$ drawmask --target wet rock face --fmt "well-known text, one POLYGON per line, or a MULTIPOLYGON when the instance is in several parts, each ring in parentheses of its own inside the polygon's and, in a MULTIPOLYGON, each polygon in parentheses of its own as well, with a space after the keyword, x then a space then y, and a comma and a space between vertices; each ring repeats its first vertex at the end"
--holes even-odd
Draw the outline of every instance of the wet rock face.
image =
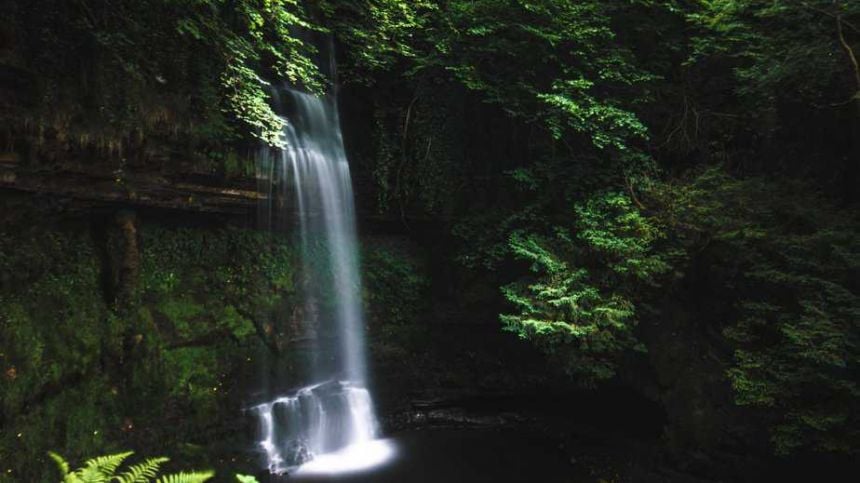
POLYGON ((0 153, 0 189, 10 192, 27 193, 35 196, 49 195, 53 202, 63 201, 68 205, 64 209, 74 208, 83 211, 118 209, 131 206, 135 209, 166 209, 194 213, 210 213, 231 217, 251 217, 261 195, 256 191, 251 178, 227 178, 216 173, 197 173, 198 166, 191 164, 170 173, 157 165, 148 165, 123 170, 121 177, 117 177, 115 163, 108 161, 90 163, 66 160, 58 167, 51 165, 33 167, 24 163, 21 156, 0 153))

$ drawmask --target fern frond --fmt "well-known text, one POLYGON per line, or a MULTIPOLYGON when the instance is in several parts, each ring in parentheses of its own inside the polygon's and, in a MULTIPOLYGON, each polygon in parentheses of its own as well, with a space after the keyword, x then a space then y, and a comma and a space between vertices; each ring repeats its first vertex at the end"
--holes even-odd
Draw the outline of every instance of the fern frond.
POLYGON ((241 483, 259 483, 257 479, 255 477, 241 474, 236 474, 236 479, 241 483))
POLYGON ((66 460, 60 455, 52 451, 48 451, 49 457, 56 463, 58 468, 61 472, 64 477, 70 473, 70 466, 67 460, 66 460))
POLYGON ((156 477, 159 469, 162 464, 167 462, 170 458, 162 457, 151 458, 130 467, 123 473, 114 477, 115 480, 120 483, 147 483, 156 477))
POLYGON ((201 483, 208 480, 214 476, 214 472, 210 471, 205 471, 203 472, 182 472, 174 474, 162 476, 155 483, 201 483))
MULTIPOLYGON (((121 453, 97 457, 87 460, 81 468, 71 471, 69 463, 59 454, 52 452, 48 453, 63 474, 63 483, 201 483, 211 479, 214 475, 213 471, 193 472, 183 472, 157 477, 161 466, 170 460, 166 457, 157 457, 147 459, 137 464, 129 466, 121 473, 117 475, 117 470, 133 452, 121 453)), ((256 482, 252 478, 251 482, 256 482)))
POLYGON ((113 473, 106 472, 95 466, 87 466, 78 469, 66 477, 65 483, 108 483, 113 473))
POLYGON ((122 463, 126 459, 134 453, 130 451, 128 452, 118 453, 116 454, 97 457, 86 461, 82 469, 91 469, 104 474, 109 477, 113 476, 113 475, 116 470, 122 463))

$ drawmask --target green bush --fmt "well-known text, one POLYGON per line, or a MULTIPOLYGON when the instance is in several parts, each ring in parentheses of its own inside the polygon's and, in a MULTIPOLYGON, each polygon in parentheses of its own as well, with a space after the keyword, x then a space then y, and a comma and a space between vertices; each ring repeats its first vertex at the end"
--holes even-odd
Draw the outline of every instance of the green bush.
POLYGON ((636 324, 636 306, 641 298, 642 287, 656 283, 657 276, 668 269, 668 265, 655 249, 654 243, 663 236, 651 220, 642 214, 625 194, 608 192, 575 205, 570 227, 558 226, 550 236, 520 231, 512 233, 508 246, 517 257, 530 263, 531 274, 503 288, 504 296, 519 312, 500 316, 505 329, 533 342, 570 373, 586 384, 612 377, 615 373, 618 357, 627 349, 644 350, 644 346, 637 341, 633 330, 636 324))
POLYGON ((856 414, 851 410, 860 400, 856 376, 860 354, 860 297, 856 278, 860 270, 860 222, 855 213, 841 210, 802 183, 760 179, 735 180, 713 169, 687 183, 667 188, 673 201, 665 205, 662 216, 675 238, 684 246, 690 259, 709 257, 707 269, 714 285, 724 287, 724 292, 712 295, 723 298, 733 308, 724 314, 723 333, 735 356, 727 374, 738 404, 761 409, 768 420, 775 451, 784 454, 800 448, 853 453, 857 451, 858 434, 856 414))

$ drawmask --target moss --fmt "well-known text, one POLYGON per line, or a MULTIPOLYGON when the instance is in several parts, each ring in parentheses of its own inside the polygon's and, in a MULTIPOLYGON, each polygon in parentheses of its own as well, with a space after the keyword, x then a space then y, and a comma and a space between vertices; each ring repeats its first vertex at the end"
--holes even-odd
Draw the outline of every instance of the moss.
POLYGON ((114 332, 108 324, 107 307, 103 300, 99 276, 99 260, 85 233, 60 234, 56 233, 38 234, 26 232, 20 235, 0 232, 0 266, 4 275, 0 292, 0 329, 4 335, 0 360, 7 375, 1 381, 4 414, 18 411, 31 398, 53 385, 62 384, 65 379, 86 374, 97 361, 102 345, 109 345, 114 332))
POLYGON ((46 451, 55 450, 75 459, 120 448, 157 448, 183 455, 186 449, 209 444, 216 433, 222 435, 230 418, 216 417, 221 414, 240 414, 241 384, 250 365, 244 363, 258 353, 261 341, 254 317, 291 303, 295 291, 294 254, 289 244, 265 234, 239 229, 177 229, 145 225, 140 232, 141 260, 139 292, 134 306, 115 312, 102 285, 103 274, 111 273, 111 256, 101 256, 102 234, 85 226, 0 233, 0 329, 4 335, 0 348, 3 435, 0 439, 0 459, 4 476, 19 481, 42 481, 55 475, 41 473, 48 468, 46 451))
POLYGON ((110 382, 103 376, 95 375, 68 383, 63 390, 35 404, 28 406, 27 410, 16 416, 0 435, 0 459, 2 463, 0 481, 51 481, 57 477, 46 453, 46 447, 60 449, 69 453, 84 454, 115 449, 117 441, 122 441, 120 401, 113 391, 110 382))
MULTIPOLYGON (((102 283, 113 271, 112 244, 104 242, 104 233, 85 224, 69 228, 35 227, 28 232, 0 234, 0 264, 2 268, 0 361, 4 371, 15 369, 1 380, 3 435, 0 439, 0 459, 15 481, 41 481, 54 477, 46 452, 52 449, 77 462, 88 456, 127 448, 146 453, 169 453, 191 464, 231 464, 246 436, 235 428, 247 390, 244 385, 259 368, 255 363, 260 353, 276 347, 281 353, 278 362, 291 370, 302 365, 302 352, 285 350, 298 304, 300 280, 295 245, 278 237, 243 229, 170 228, 144 222, 138 231, 140 270, 131 307, 116 308, 102 283)), ((422 254, 412 245, 391 238, 362 240, 363 294, 373 352, 377 361, 402 367, 403 361, 433 361, 426 345, 425 314, 429 312, 429 276, 422 254)), ((410 370, 414 373, 424 371, 429 363, 410 370)))
POLYGON ((429 301, 426 296, 429 286, 429 279, 427 271, 420 254, 407 244, 394 240, 377 239, 365 241, 362 254, 362 271, 364 286, 363 298, 372 329, 382 343, 393 342, 399 337, 410 337, 416 330, 420 332, 422 315, 427 312, 429 301))
POLYGON ((430 284, 428 269, 424 261, 424 254, 414 246, 401 240, 389 238, 367 238, 362 244, 363 297, 368 325, 369 352, 376 367, 374 372, 386 380, 383 384, 401 388, 416 381, 427 380, 429 362, 433 358, 428 347, 429 334, 426 315, 430 312, 431 301, 428 295, 430 284))

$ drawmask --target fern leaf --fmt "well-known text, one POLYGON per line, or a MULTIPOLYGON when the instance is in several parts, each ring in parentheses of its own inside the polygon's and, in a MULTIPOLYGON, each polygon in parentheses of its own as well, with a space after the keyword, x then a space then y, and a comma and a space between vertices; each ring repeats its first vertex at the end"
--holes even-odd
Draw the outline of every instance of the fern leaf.
POLYGON ((70 473, 70 467, 68 461, 66 460, 60 455, 52 451, 48 451, 48 454, 52 460, 56 463, 58 468, 61 472, 64 477, 70 473))
POLYGON ((147 483, 156 477, 159 469, 162 464, 167 462, 170 458, 162 457, 151 458, 130 467, 123 473, 114 477, 117 482, 122 483, 147 483))
POLYGON ((241 474, 236 474, 236 479, 241 483, 259 483, 257 479, 255 477, 241 474))
POLYGON ((68 477, 66 483, 108 483, 112 474, 104 471, 95 466, 87 466, 78 469, 68 477))
POLYGON ((208 480, 214 476, 214 472, 210 471, 206 471, 204 472, 182 472, 174 474, 162 476, 155 483, 201 483, 208 480))
POLYGON ((132 451, 97 457, 86 461, 82 469, 92 469, 111 477, 124 460, 134 453, 132 451))

